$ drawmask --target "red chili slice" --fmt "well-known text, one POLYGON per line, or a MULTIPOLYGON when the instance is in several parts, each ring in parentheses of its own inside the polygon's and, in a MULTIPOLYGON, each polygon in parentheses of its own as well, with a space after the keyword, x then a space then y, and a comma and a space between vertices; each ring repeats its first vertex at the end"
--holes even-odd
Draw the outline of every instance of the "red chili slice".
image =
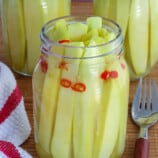
POLYGON ((47 64, 46 60, 45 60, 41 58, 40 64, 41 68, 41 71, 44 73, 46 73, 48 68, 48 64, 47 64))
POLYGON ((60 40, 58 41, 60 44, 65 43, 69 43, 71 41, 67 39, 62 39, 64 40, 60 40))
POLYGON ((68 70, 67 64, 69 64, 64 61, 63 61, 61 62, 60 62, 58 67, 61 69, 68 70))
POLYGON ((107 80, 110 76, 110 72, 105 70, 101 75, 101 77, 103 80, 107 80))
POLYGON ((86 85, 82 83, 75 83, 71 88, 75 91, 80 92, 84 92, 86 89, 86 85))
POLYGON ((111 71, 110 73, 110 77, 113 78, 117 78, 118 76, 118 72, 116 71, 111 71))
POLYGON ((71 87, 71 83, 72 83, 70 80, 66 79, 61 79, 60 83, 61 85, 62 86, 66 88, 67 88, 71 87))

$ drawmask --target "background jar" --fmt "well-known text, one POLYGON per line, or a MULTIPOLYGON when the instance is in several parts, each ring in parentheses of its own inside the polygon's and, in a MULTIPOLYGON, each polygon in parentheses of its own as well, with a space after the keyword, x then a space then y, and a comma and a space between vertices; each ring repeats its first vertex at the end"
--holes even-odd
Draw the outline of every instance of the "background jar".
POLYGON ((51 19, 54 18, 70 14, 71 1, 69 0, 33 0, 35 1, 29 0, 1 0, 0 3, 1 16, 2 24, 2 35, 3 41, 4 51, 8 60, 8 64, 17 72, 24 75, 32 75, 32 73, 40 55, 39 47, 40 45, 40 40, 39 36, 41 28, 44 24, 45 23, 51 19))
POLYGON ((116 0, 115 2, 112 0, 94 0, 94 14, 97 15, 110 18, 117 22, 121 27, 122 29, 125 41, 124 48, 125 46, 125 57, 129 67, 131 79, 133 80, 147 75, 152 69, 157 62, 158 60, 158 43, 157 45, 158 37, 158 1, 150 0, 141 0, 137 1, 133 0, 116 0))
MULTIPOLYGON (((34 128, 36 148, 41 158, 59 158, 64 157, 75 158, 79 157, 86 158, 90 158, 94 156, 96 158, 101 157, 105 158, 112 157, 120 157, 123 152, 125 143, 128 105, 129 81, 128 69, 125 61, 122 55, 123 40, 120 27, 115 23, 107 19, 103 19, 103 25, 106 29, 115 33, 115 38, 104 44, 92 46, 79 46, 69 45, 58 42, 52 41, 52 31, 58 21, 64 19, 68 25, 78 22, 86 23, 86 17, 73 17, 69 16, 50 21, 42 28, 41 37, 41 57, 35 69, 33 76, 33 89, 34 111, 34 128)), ((81 31, 78 27, 77 32, 81 31)))

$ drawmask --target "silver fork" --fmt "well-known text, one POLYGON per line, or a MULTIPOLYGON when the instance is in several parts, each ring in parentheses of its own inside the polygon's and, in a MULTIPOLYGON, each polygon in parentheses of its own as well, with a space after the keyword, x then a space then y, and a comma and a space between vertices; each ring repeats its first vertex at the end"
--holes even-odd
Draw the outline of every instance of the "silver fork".
POLYGON ((158 118, 158 94, 156 86, 156 81, 154 80, 149 80, 147 85, 146 83, 146 80, 141 78, 139 81, 135 96, 132 104, 132 108, 131 112, 132 118, 136 124, 140 127, 140 130, 139 135, 136 141, 135 147, 134 158, 148 158, 148 148, 148 128, 152 126, 153 124, 157 122, 158 118))

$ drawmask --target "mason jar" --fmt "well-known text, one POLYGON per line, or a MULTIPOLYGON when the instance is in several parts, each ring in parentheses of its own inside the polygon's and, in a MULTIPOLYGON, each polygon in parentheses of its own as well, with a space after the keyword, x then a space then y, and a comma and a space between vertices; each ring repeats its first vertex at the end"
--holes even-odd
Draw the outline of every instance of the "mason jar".
POLYGON ((40 36, 41 40, 41 56, 35 68, 32 79, 33 85, 34 133, 36 147, 38 155, 42 158, 115 158, 120 157, 124 150, 125 144, 127 119, 129 84, 129 79, 128 68, 123 56, 123 40, 120 27, 114 22, 108 19, 99 17, 102 21, 101 30, 105 28, 107 32, 113 33, 113 38, 101 44, 94 44, 93 39, 97 39, 96 32, 97 25, 94 22, 87 24, 87 19, 92 17, 79 17, 67 16, 52 20, 43 26, 40 36), (63 37, 73 30, 72 39, 67 38, 63 38, 63 37), (87 26, 88 24, 88 31, 82 34, 83 28, 87 26), (89 34, 91 27, 95 27, 92 30, 94 37, 89 34), (88 38, 90 37, 91 44, 89 44, 87 40, 82 40, 88 38), (75 26, 71 31, 72 25, 75 26))
POLYGON ((125 42, 124 47, 125 47, 124 51, 124 55, 126 60, 129 67, 130 72, 131 80, 134 80, 145 76, 151 72, 153 67, 154 67, 158 60, 158 43, 157 45, 158 37, 158 5, 158 1, 150 0, 138 0, 140 1, 132 0, 116 0, 115 2, 112 0, 111 1, 107 0, 94 0, 94 13, 95 15, 107 17, 114 20, 115 21, 121 26, 124 37, 125 42))
POLYGON ((35 66, 37 62, 40 55, 39 46, 40 48, 40 40, 39 36, 41 28, 46 22, 53 18, 56 18, 60 16, 69 15, 70 13, 70 9, 71 5, 70 4, 71 0, 15 0, 1 0, 0 3, 1 16, 2 26, 2 34, 4 50, 7 60, 8 58, 7 64, 8 62, 9 66, 13 68, 13 70, 21 74, 26 75, 32 75, 35 66))

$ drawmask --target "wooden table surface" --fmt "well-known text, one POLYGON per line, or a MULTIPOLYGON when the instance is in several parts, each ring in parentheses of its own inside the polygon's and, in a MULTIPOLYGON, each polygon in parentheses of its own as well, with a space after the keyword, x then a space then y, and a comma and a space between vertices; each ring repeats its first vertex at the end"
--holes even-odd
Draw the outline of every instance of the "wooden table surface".
MULTIPOLYGON (((33 114, 32 109, 33 105, 32 96, 32 81, 31 77, 25 77, 14 73, 15 77, 24 97, 24 100, 27 113, 32 127, 32 131, 30 136, 26 142, 21 146, 30 153, 34 158, 38 158, 37 154, 36 154, 34 142, 33 129, 33 114)), ((125 150, 123 155, 122 158, 133 158, 134 147, 138 132, 138 127, 132 122, 130 113, 131 109, 131 104, 135 90, 137 85, 137 81, 134 81, 130 83, 130 87, 129 106, 127 128, 127 134, 125 150)), ((149 129, 149 139, 150 147, 149 154, 149 158, 158 158, 158 123, 149 129)), ((75 15, 83 15, 87 14, 88 15, 92 15, 93 13, 92 3, 90 2, 73 2, 72 5, 72 14, 75 15)), ((148 78, 152 78, 157 79, 157 87, 158 85, 158 63, 149 75, 145 77, 148 78)), ((2 40, 0 37, 0 61, 2 61, 7 64, 2 48, 2 40)))

